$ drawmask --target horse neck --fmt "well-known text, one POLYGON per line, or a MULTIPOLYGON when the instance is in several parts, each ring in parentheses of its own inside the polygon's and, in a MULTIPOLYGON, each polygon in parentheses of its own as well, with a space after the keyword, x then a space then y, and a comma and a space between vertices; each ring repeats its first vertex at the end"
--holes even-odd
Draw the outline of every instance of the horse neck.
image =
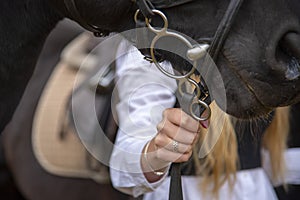
MULTIPOLYGON (((5 64, 9 70, 17 70, 23 67, 21 66, 17 66, 16 63, 20 61, 25 62, 36 60, 46 38, 55 25, 61 18, 58 13, 55 12, 54 8, 47 4, 47 1, 39 0, 4 0, 0 2, 1 17, 0 20, 0 33, 1 55, 1 60, 5 61, 5 64), (10 67, 15 65, 17 69, 10 67), (18 59, 20 58, 28 58, 26 59, 18 59)), ((28 70, 28 64, 25 69, 28 70)))
MULTIPOLYGON (((131 0, 96 0, 84 1, 76 0, 77 9, 83 19, 90 24, 96 25, 102 29, 111 32, 121 32, 135 27, 134 18, 134 14, 137 8, 135 3, 131 0)), ((64 1, 62 0, 51 0, 54 1, 64 1)), ((64 6, 58 6, 61 8, 64 6)), ((63 9, 62 12, 66 12, 63 9)), ((68 17, 68 12, 66 14, 68 17)))
POLYGON ((38 58, 46 38, 55 25, 62 17, 46 0, 2 0, 0 3, 1 18, 0 19, 0 82, 1 86, 0 91, 0 133, 11 117, 19 101, 32 74, 38 58))

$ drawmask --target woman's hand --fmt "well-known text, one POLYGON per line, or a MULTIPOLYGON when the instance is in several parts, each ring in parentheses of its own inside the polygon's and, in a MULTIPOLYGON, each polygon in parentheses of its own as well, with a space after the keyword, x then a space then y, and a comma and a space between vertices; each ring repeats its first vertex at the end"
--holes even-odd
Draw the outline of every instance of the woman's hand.
POLYGON ((199 122, 194 119, 180 109, 176 108, 172 108, 170 109, 166 109, 163 113, 163 117, 162 121, 158 124, 157 128, 158 132, 154 139, 154 144, 157 148, 156 155, 157 158, 163 161, 170 162, 184 162, 188 161, 192 153, 193 146, 197 140, 198 134, 199 122))
POLYGON ((161 122, 157 125, 157 133, 155 137, 150 141, 148 148, 144 148, 147 150, 146 155, 146 160, 144 155, 142 158, 142 165, 145 175, 149 182, 153 182, 159 180, 160 177, 153 173, 153 170, 157 171, 161 171, 165 170, 169 163, 174 162, 184 162, 188 161, 192 154, 193 145, 195 144, 198 138, 198 134, 199 122, 194 119, 190 116, 178 108, 172 108, 166 109, 163 113, 163 118, 161 122))

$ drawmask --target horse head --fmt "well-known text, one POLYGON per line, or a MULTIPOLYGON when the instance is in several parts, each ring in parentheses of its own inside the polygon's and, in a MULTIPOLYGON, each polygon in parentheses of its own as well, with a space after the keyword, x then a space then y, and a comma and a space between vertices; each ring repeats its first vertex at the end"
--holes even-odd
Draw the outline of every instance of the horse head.
MULTIPOLYGON (((295 1, 273 0, 253 0, 244 2, 239 11, 217 59, 216 64, 221 74, 225 86, 227 101, 227 105, 226 112, 240 118, 250 118, 260 116, 265 114, 276 107, 289 105, 298 102, 300 99, 300 30, 299 12, 294 8, 299 8, 300 3, 295 1)), ((193 1, 184 5, 164 10, 169 20, 169 27, 192 37, 196 40, 199 38, 211 38, 213 37, 230 1, 206 0, 201 1, 193 1)))
MULTIPOLYGON (((222 76, 226 90, 227 102, 226 112, 240 118, 250 118, 264 115, 276 107, 294 104, 300 100, 300 67, 299 63, 300 57, 300 31, 299 14, 296 8, 300 6, 300 2, 293 0, 251 0, 243 3, 239 11, 217 59, 216 64, 222 76)), ((199 38, 211 38, 213 37, 230 1, 218 0, 203 0, 199 1, 186 1, 185 3, 160 9, 168 17, 169 23, 169 28, 185 34, 196 40, 199 38)), ((120 1, 106 1, 95 0, 91 1, 75 1, 79 12, 86 21, 110 32, 119 32, 134 28, 135 26, 133 18, 137 6, 135 1, 124 0, 120 1)), ((178 63, 178 61, 171 56, 165 55, 171 62, 178 63)), ((166 1, 152 0, 154 6, 166 1)), ((174 0, 169 2, 179 2, 174 0)), ((153 22, 155 25, 155 16, 153 22)))

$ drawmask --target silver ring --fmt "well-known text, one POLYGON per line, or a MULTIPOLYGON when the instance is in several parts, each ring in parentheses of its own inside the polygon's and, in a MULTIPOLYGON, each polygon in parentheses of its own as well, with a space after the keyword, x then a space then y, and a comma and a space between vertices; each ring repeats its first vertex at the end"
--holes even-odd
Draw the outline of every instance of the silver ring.
POLYGON ((178 142, 174 140, 173 140, 172 144, 173 150, 174 152, 178 153, 178 142))

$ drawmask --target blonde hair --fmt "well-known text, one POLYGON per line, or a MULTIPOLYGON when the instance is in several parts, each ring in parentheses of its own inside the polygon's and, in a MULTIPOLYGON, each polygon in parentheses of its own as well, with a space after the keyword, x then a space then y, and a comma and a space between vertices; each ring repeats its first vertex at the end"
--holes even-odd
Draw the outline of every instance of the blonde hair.
POLYGON ((263 147, 268 150, 270 156, 272 172, 272 181, 275 181, 284 180, 285 163, 284 162, 284 150, 286 149, 287 141, 289 130, 289 115, 290 107, 283 107, 281 108, 277 108, 276 111, 274 118, 271 123, 267 130, 265 131, 263 141, 263 147))
MULTIPOLYGON (((203 194, 207 193, 211 193, 218 198, 218 192, 222 185, 227 181, 232 192, 236 177, 236 172, 239 164, 238 161, 238 148, 235 130, 230 116, 222 111, 220 109, 215 103, 211 103, 212 114, 209 129, 207 130, 200 127, 200 136, 198 146, 194 148, 194 157, 196 174, 202 176, 201 183, 200 183, 203 194), (207 138, 210 135, 216 135, 217 133, 218 137, 215 144, 207 145, 207 138), (205 157, 201 159, 198 158, 199 146, 206 152, 205 157), (219 116, 223 116, 221 120, 219 116)), ((287 136, 289 131, 289 122, 288 118, 289 112, 289 108, 278 108, 276 110, 274 118, 264 134, 263 139, 263 146, 269 150, 273 172, 273 176, 277 178, 282 178, 284 173, 283 152, 286 147, 287 136)), ((216 140, 216 136, 214 136, 216 140)))

